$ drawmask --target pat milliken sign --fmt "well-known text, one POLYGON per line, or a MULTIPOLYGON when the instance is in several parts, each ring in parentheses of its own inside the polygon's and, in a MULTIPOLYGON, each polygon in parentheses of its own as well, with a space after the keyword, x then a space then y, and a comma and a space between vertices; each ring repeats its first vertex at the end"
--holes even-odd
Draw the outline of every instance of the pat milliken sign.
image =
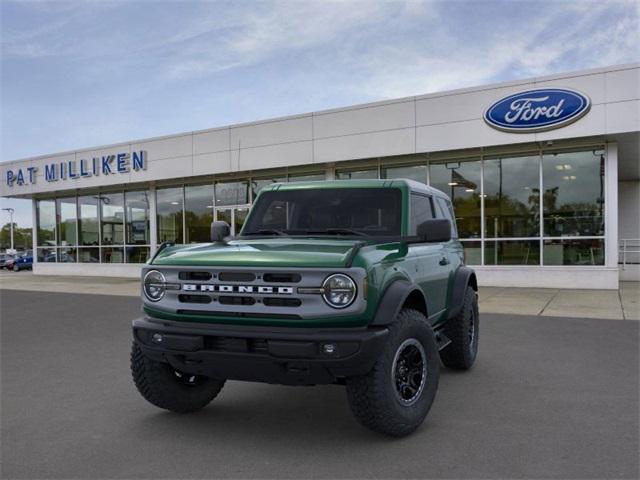
POLYGON ((90 177, 115 175, 124 174, 134 171, 146 170, 147 162, 147 156, 146 151, 141 150, 130 153, 119 153, 92 158, 49 163, 39 167, 33 166, 6 170, 5 177, 6 184, 10 187, 35 184, 38 177, 38 171, 42 168, 41 176, 48 182, 64 181, 70 179, 81 179, 90 177))
POLYGON ((485 111, 484 120, 491 127, 502 131, 514 133, 530 133, 560 128, 576 121, 588 113, 591 103, 587 95, 572 89, 546 88, 523 91, 498 100, 485 111))

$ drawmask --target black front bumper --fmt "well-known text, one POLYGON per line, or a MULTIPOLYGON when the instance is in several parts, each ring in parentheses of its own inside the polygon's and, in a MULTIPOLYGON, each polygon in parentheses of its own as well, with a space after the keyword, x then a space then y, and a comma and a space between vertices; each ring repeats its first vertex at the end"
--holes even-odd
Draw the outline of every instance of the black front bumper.
POLYGON ((316 329, 203 324, 166 321, 147 317, 133 320, 134 339, 146 356, 154 360, 167 362, 174 368, 186 373, 204 375, 214 378, 253 381, 292 385, 328 384, 337 382, 345 377, 364 374, 372 368, 380 353, 389 330, 383 327, 373 328, 316 329), (333 345, 333 352, 328 351, 327 345, 333 345))

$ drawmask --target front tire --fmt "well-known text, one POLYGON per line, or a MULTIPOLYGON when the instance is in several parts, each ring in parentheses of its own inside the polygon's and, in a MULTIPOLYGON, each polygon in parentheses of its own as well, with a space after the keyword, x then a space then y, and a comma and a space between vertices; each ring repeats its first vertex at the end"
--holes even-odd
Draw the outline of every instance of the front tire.
POLYGON ((14 264, 13 269, 14 272, 18 272, 20 269, 18 265, 16 264, 14 264))
POLYGON ((479 318, 477 294, 469 285, 465 292, 462 308, 456 317, 448 320, 444 328, 443 333, 452 341, 449 345, 443 349, 440 354, 443 364, 449 368, 460 370, 469 370, 473 365, 476 358, 478 349, 479 327, 479 318))
POLYGON ((433 403, 438 386, 440 362, 438 356, 438 349, 434 334, 425 316, 414 309, 403 309, 390 327, 389 337, 382 353, 370 372, 361 376, 347 378, 346 387, 349 404, 354 415, 361 424, 374 431, 391 436, 405 436, 416 430, 422 423, 433 403))
POLYGON ((133 342, 131 357, 131 369, 134 382, 141 395, 149 402, 157 407, 178 413, 189 413, 197 411, 208 405, 218 394, 224 386, 225 381, 183 373, 175 370, 167 363, 155 361, 146 357, 137 344, 133 342))

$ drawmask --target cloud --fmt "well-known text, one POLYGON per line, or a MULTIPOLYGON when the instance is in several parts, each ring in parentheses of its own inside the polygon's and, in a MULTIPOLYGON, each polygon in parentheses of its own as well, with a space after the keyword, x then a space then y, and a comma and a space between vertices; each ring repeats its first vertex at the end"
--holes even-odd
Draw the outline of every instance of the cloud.
POLYGON ((230 69, 257 64, 277 55, 285 55, 289 52, 306 50, 335 42, 342 36, 380 21, 395 7, 389 3, 374 3, 359 1, 305 2, 282 1, 273 3, 254 3, 255 9, 227 12, 231 17, 231 26, 221 31, 218 25, 208 28, 205 22, 198 22, 187 29, 193 33, 179 37, 185 41, 179 52, 172 56, 168 72, 170 78, 182 80, 230 69))
POLYGON ((449 27, 462 19, 440 16, 429 29, 429 43, 436 48, 422 45, 390 45, 369 50, 361 59, 365 83, 357 86, 373 98, 392 98, 478 85, 510 79, 532 77, 591 67, 640 61, 640 27, 636 2, 606 3, 576 2, 571 4, 559 2, 540 9, 534 18, 524 13, 518 16, 490 20, 485 23, 486 33, 481 39, 451 36, 449 27))

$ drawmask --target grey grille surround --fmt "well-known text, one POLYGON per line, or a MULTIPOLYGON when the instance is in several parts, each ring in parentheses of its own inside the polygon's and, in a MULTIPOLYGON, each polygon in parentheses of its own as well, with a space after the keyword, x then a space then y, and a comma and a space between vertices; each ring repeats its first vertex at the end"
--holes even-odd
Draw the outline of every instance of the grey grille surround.
POLYGON ((222 316, 227 312, 231 315, 241 313, 245 316, 258 315, 280 315, 284 317, 295 315, 303 319, 309 318, 350 316, 363 313, 366 308, 366 301, 363 295, 366 273, 364 269, 355 267, 351 268, 269 268, 214 266, 187 266, 147 265, 142 270, 142 280, 148 271, 157 270, 164 275, 167 283, 180 284, 180 289, 166 291, 161 301, 151 302, 142 294, 144 304, 155 309, 175 314, 178 310, 188 310, 192 315, 201 312, 204 316, 213 311, 215 316, 222 316), (321 294, 315 293, 298 293, 298 288, 318 288, 328 276, 341 272, 351 277, 356 284, 357 291, 355 300, 348 307, 340 309, 333 308, 326 303, 321 294), (192 291, 183 290, 185 285, 212 285, 292 287, 292 294, 246 293, 227 293, 192 291), (284 273, 299 274, 301 277, 299 282, 266 282, 262 279, 266 273, 284 273), (253 281, 220 281, 219 276, 222 272, 253 273, 257 278, 253 281), (235 296, 255 298, 256 302, 252 305, 223 304, 218 301, 219 296, 235 296), (262 302, 264 298, 291 298, 300 300, 300 306, 284 306, 266 305, 262 302), (201 272, 211 272, 212 278, 206 281, 190 280, 181 280, 179 276, 180 272, 201 272), (179 300, 179 295, 208 295, 213 300, 209 303, 184 303, 179 300))

